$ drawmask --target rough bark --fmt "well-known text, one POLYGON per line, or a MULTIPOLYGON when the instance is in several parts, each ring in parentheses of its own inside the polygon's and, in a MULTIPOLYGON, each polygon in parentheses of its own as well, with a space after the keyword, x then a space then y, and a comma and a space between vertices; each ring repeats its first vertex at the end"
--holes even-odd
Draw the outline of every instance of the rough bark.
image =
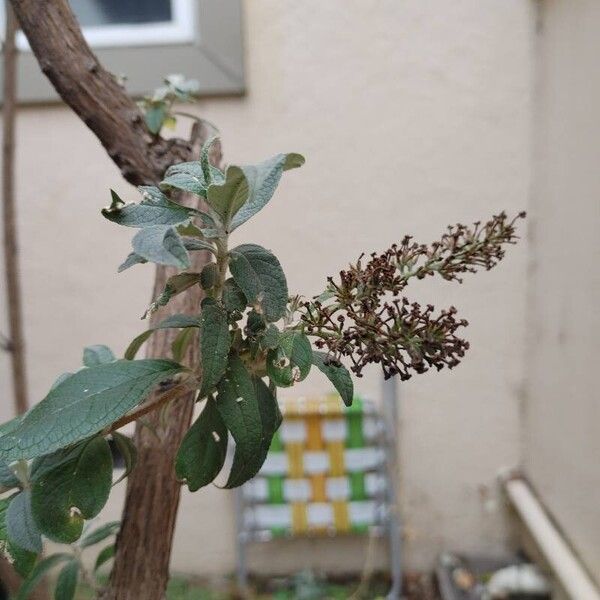
POLYGON ((177 138, 167 140, 150 133, 135 102, 128 96, 113 74, 103 68, 83 37, 81 29, 66 0, 10 0, 16 15, 42 70, 62 98, 95 134, 126 180, 135 185, 157 182, 169 165, 189 159, 191 152, 190 142, 177 138))
MULTIPOLYGON (((194 140, 163 139, 149 132, 138 108, 111 74, 102 67, 82 36, 81 30, 66 0, 10 0, 21 26, 42 69, 64 101, 74 110, 100 141, 127 181, 133 184, 157 183, 170 164, 192 159, 194 155, 194 140)), ((181 486, 175 480, 173 472, 173 458, 179 443, 191 420, 193 405, 191 397, 172 403, 166 422, 161 421, 161 414, 154 414, 145 421, 146 427, 138 423, 136 427, 136 442, 139 451, 138 464, 129 479, 122 529, 118 541, 116 559, 108 589, 103 593, 103 598, 114 600, 163 600, 168 578, 168 567, 181 486)), ((168 308, 153 318, 163 318, 167 313, 199 311, 200 294, 187 293, 169 304, 168 308)), ((167 330, 159 330, 149 344, 148 357, 163 356, 170 351, 171 333, 167 330)), ((153 298, 161 291, 171 271, 160 267, 156 271, 153 298)), ((198 270, 209 259, 203 253, 195 253, 198 270)), ((197 360, 193 349, 186 360, 197 360)))

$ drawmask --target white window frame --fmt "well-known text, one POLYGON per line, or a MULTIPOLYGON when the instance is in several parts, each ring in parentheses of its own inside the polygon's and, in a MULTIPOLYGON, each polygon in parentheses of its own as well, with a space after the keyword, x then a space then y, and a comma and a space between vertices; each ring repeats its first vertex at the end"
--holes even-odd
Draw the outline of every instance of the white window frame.
MULTIPOLYGON (((194 0, 170 0, 171 10, 173 17, 170 21, 134 24, 112 24, 83 27, 84 36, 92 48, 121 48, 131 46, 162 45, 194 42, 196 34, 195 24, 197 20, 194 0)), ((23 33, 19 32, 17 36, 17 47, 22 51, 30 51, 29 45, 23 33)), ((4 11, 2 17, 4 22, 4 11)))
MULTIPOLYGON (((243 62, 242 9, 241 0, 171 0, 173 18, 170 22, 140 24, 106 25, 82 28, 86 38, 103 65, 117 75, 126 75, 126 88, 134 96, 145 95, 161 85, 163 77, 172 73, 183 73, 187 78, 199 80, 201 95, 239 95, 244 93, 245 87, 243 62)), ((56 101, 58 96, 40 70, 23 34, 18 34, 17 43, 22 52, 19 57, 19 101, 29 103, 56 101)), ((0 21, 4 21, 4 11, 0 9, 0 21)))

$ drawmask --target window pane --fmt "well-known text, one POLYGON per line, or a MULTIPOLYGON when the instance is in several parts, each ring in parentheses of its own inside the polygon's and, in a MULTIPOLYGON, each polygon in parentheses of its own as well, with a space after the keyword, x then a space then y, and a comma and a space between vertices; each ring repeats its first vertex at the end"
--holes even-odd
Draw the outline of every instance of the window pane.
POLYGON ((96 26, 116 24, 141 24, 171 21, 172 17, 171 0, 71 0, 70 3, 81 24, 85 26, 96 26))

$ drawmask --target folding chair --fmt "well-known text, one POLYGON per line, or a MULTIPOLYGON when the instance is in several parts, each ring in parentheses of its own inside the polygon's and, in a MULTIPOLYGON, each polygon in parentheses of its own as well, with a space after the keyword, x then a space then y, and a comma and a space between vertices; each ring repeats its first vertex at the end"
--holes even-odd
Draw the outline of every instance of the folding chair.
POLYGON ((302 398, 280 403, 283 416, 282 426, 274 438, 265 463, 257 477, 242 486, 237 493, 237 573, 240 590, 247 590, 247 569, 246 554, 248 544, 284 537, 355 534, 388 536, 392 586, 387 598, 400 599, 401 581, 401 543, 396 497, 396 401, 394 385, 386 384, 384 389, 384 412, 380 412, 374 403, 356 397, 351 407, 346 409, 338 396, 307 399, 302 398))

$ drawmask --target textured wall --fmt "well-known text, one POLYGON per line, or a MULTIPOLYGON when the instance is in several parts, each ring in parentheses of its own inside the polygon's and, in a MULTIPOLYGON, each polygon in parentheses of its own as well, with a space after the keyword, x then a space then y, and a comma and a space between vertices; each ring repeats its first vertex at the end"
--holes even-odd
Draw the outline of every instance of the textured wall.
POLYGON ((525 429, 525 466, 535 488, 600 584, 600 471, 597 460, 600 455, 600 408, 597 383, 598 343, 600 332, 600 271, 597 264, 600 253, 600 122, 598 115, 600 88, 597 59, 600 48, 600 4, 594 0, 575 2, 556 0, 543 3, 538 53, 535 141, 535 172, 532 202, 531 237, 531 283, 529 304, 528 377, 525 429))
MULTIPOLYGON (((290 288, 309 294, 320 291, 326 278, 363 251, 382 249, 409 231, 425 242, 436 238, 449 222, 476 220, 504 208, 513 213, 526 207, 530 177, 530 127, 533 11, 528 0, 341 0, 317 1, 247 0, 245 24, 248 92, 245 98, 204 100, 196 110, 220 126, 228 160, 251 162, 284 150, 305 153, 306 167, 286 175, 276 200, 239 233, 238 240, 260 242, 276 252, 289 274, 290 288)), ((463 365, 451 373, 426 374, 402 386, 400 431, 402 503, 407 529, 406 559, 411 567, 429 566, 436 553, 445 548, 492 551, 503 547, 510 533, 493 479, 500 468, 519 461, 519 410, 525 316, 526 241, 494 272, 468 279, 464 286, 421 283, 409 294, 444 307, 454 304, 469 321, 472 348, 463 365)), ((33 398, 41 399, 57 373, 76 367, 85 344, 106 343, 118 351, 144 326, 138 319, 148 298, 152 268, 141 266, 117 276, 116 265, 127 254, 131 232, 105 222, 99 215, 111 185, 130 199, 135 199, 90 133, 63 107, 22 109, 19 116, 19 193, 29 361, 33 398)), ((233 505, 227 493, 213 489, 185 498, 178 528, 174 567, 185 571, 222 572, 233 568, 233 505)), ((299 569, 310 563, 346 567, 363 564, 363 552, 348 544, 319 551, 301 554, 286 546, 283 552, 260 550, 268 567, 299 569)), ((359 391, 376 395, 380 380, 374 371, 358 383, 359 391)), ((317 375, 302 387, 306 392, 328 389, 317 375)), ((1 357, 3 397, 7 397, 7 360, 1 357)), ((116 515, 118 497, 109 509, 116 515)))

